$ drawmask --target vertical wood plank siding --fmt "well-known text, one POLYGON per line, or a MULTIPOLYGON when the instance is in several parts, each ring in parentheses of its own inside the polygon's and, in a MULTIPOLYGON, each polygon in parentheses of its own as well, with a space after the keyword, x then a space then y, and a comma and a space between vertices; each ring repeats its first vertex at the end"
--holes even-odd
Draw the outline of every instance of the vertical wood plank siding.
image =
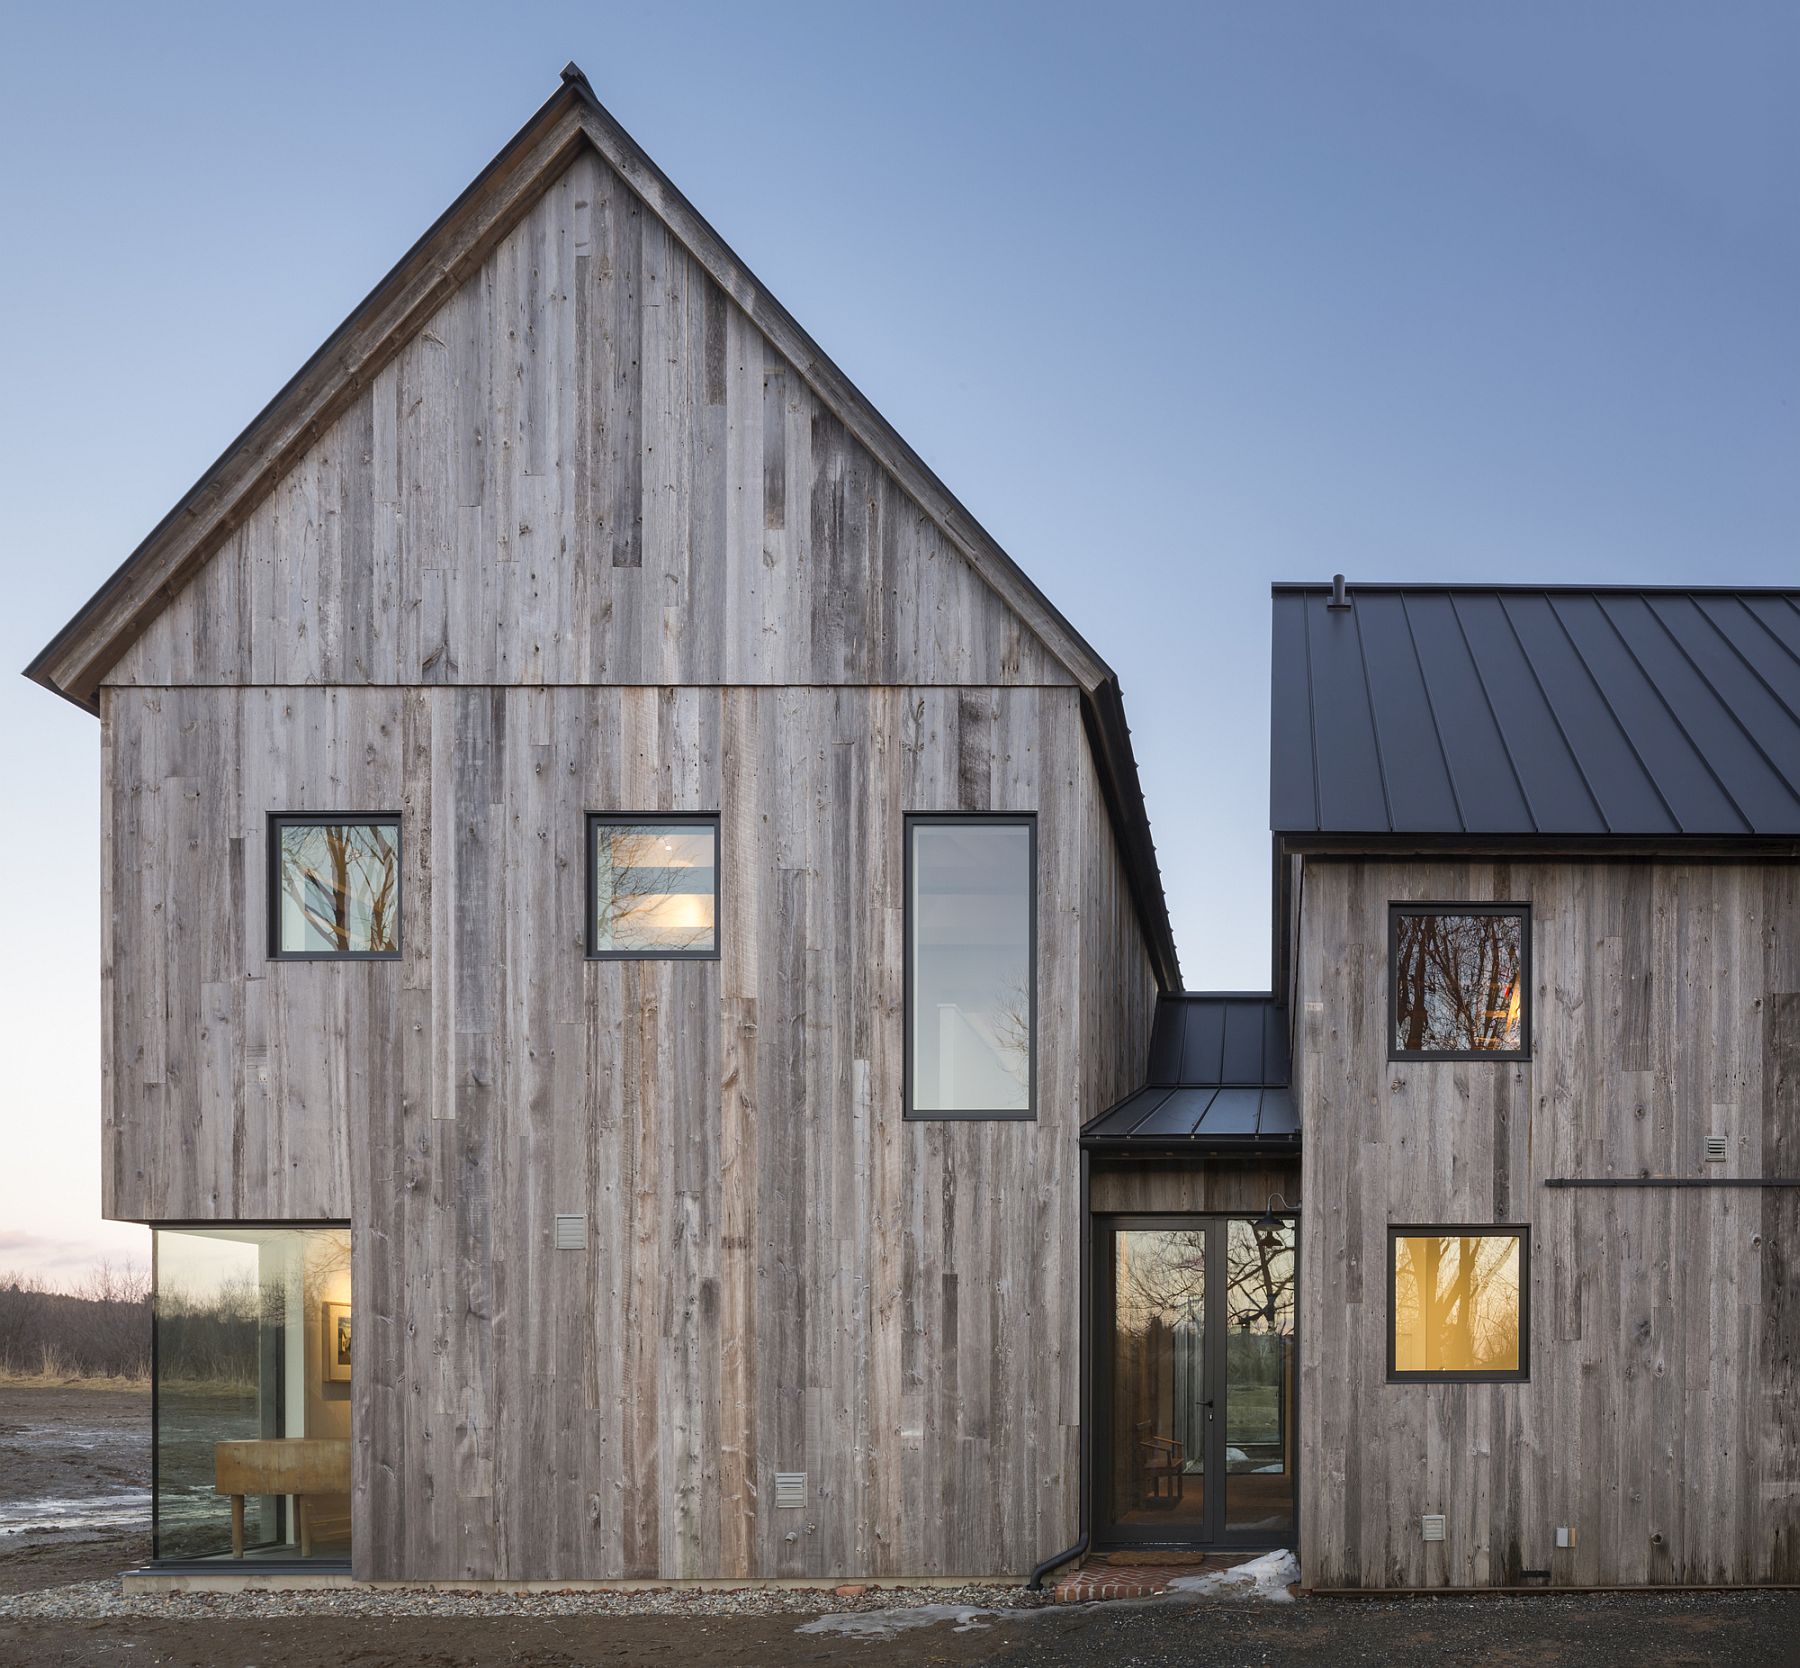
POLYGON ((418 335, 329 428, 106 676, 112 685, 1071 683, 1066 672, 599 156, 585 151, 418 335))
POLYGON ((1146 1049, 1152 986, 1071 690, 740 688, 107 690, 102 717, 113 760, 106 1209, 122 1218, 350 1218, 356 1229, 356 1562, 363 1576, 663 1577, 1018 1572, 1074 1536, 1078 1405, 1078 1124, 1132 1081, 1146 1049), (901 1118, 902 814, 962 810, 1035 810, 1040 826, 1040 1119, 1034 1123, 905 1123, 901 1118), (268 962, 262 848, 268 811, 397 805, 403 819, 404 954, 398 963, 268 962), (585 811, 645 807, 720 812, 724 878, 718 962, 588 962, 583 955, 585 811), (588 1212, 589 1250, 551 1251, 552 1216, 588 1212), (775 1471, 808 1473, 805 1511, 773 1510, 775 1471))
POLYGON ((1328 1587, 1511 1585, 1527 1570, 1549 1570, 1556 1585, 1800 1581, 1800 1196, 1792 1189, 1546 1189, 1546 1177, 1795 1175, 1800 1086, 1800 870, 1793 864, 1311 862, 1306 863, 1298 968, 1304 1140, 1302 1548, 1309 1582, 1328 1587), (1533 903, 1534 1059, 1524 1064, 1387 1062, 1387 916, 1390 899, 1524 900, 1533 903), (1386 1384, 1386 1229, 1391 1222, 1526 1222, 1532 1227, 1530 1382, 1503 1384, 1386 1384), (1445 1513, 1446 1540, 1423 1544, 1419 1516, 1445 1513), (1726 1135, 1728 1161, 1705 1165, 1703 1139, 1726 1135), (1554 1549, 1556 1526, 1577 1529, 1573 1551, 1554 1549))

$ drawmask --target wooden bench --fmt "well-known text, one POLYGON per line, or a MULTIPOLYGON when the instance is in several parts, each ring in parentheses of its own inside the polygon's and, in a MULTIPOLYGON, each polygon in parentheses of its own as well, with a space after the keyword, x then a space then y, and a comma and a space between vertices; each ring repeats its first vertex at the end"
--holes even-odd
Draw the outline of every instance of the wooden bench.
POLYGON ((215 1448, 215 1489, 231 1501, 232 1555, 243 1558, 245 1496, 295 1496, 300 1556, 311 1556, 311 1534, 308 1497, 349 1494, 351 1461, 349 1441, 332 1439, 259 1439, 219 1442, 215 1448))

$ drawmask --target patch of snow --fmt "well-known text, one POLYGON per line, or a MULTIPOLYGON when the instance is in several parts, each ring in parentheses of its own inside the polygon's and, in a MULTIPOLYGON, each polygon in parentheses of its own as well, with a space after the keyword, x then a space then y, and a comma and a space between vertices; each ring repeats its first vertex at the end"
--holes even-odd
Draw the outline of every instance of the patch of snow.
POLYGON ((810 1634, 839 1634, 856 1639, 890 1641, 903 1631, 933 1626, 942 1621, 955 1620, 954 1632, 984 1631, 990 1624, 984 1618, 996 1616, 995 1610, 948 1604, 925 1604, 917 1606, 870 1611, 828 1614, 797 1627, 796 1632, 810 1634))
POLYGON ((34 1499, 10 1501, 0 1506, 0 1536, 37 1531, 65 1531, 147 1525, 152 1500, 148 1489, 117 1489, 82 1497, 42 1497, 34 1499))
POLYGON ((1297 1560, 1290 1550, 1280 1550, 1265 1554, 1229 1569, 1170 1580, 1169 1593, 1190 1597, 1219 1597, 1262 1600, 1273 1603, 1292 1603, 1291 1585, 1299 1582, 1301 1573, 1297 1560))

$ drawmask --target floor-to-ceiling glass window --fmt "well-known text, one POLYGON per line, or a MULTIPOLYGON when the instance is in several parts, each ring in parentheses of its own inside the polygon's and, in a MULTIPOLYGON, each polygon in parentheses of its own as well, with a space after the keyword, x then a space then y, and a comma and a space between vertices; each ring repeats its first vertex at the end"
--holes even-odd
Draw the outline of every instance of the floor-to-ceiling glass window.
POLYGON ((351 1318, 350 1233, 346 1227, 231 1226, 154 1230, 155 1554, 158 1559, 346 1560, 350 1550, 351 1318))

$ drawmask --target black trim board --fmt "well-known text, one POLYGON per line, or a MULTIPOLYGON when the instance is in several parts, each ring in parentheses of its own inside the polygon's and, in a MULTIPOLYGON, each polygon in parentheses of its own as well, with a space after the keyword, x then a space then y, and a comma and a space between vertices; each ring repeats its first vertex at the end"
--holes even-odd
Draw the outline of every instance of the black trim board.
POLYGON ((1563 1189, 1650 1188, 1779 1189, 1800 1188, 1800 1177, 1705 1177, 1639 1176, 1582 1178, 1576 1177, 1546 1178, 1543 1183, 1544 1187, 1563 1189))

